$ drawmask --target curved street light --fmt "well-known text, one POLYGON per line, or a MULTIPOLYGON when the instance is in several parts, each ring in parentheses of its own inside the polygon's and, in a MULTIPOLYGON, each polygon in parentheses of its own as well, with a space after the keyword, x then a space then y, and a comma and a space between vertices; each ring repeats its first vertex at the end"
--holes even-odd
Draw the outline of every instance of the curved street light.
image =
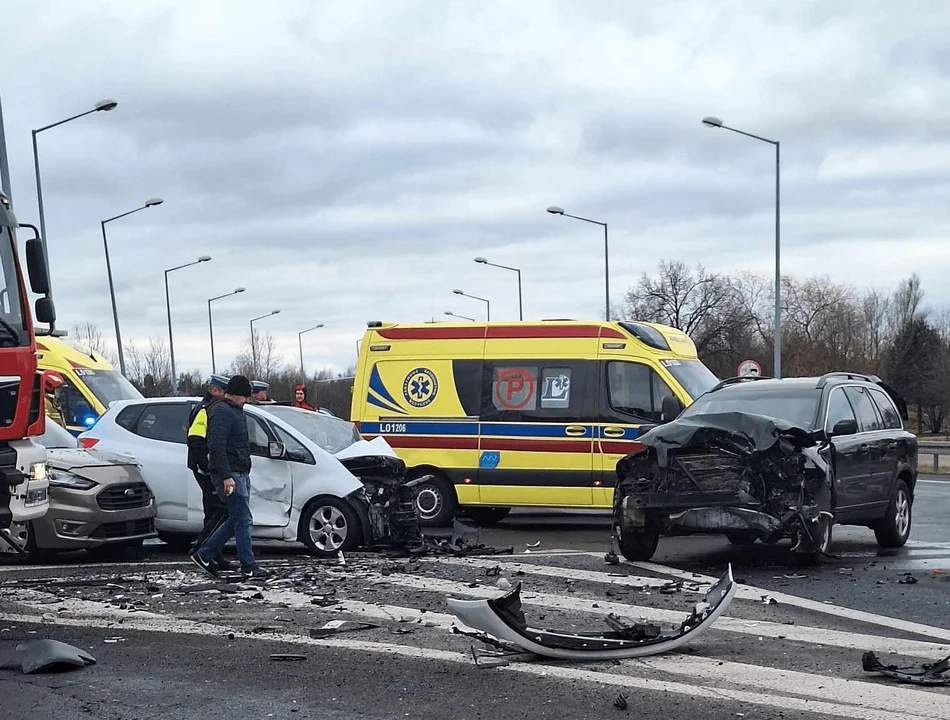
POLYGON ((280 309, 276 309, 268 313, 250 320, 250 328, 253 364, 255 373, 259 374, 257 359, 256 344, 253 327, 254 323, 259 320, 267 318, 280 313, 280 309))
POLYGON ((490 301, 487 299, 472 295, 466 293, 459 289, 455 289, 452 293, 462 296, 467 297, 481 301, 486 303, 486 307, 487 319, 490 323, 490 301))
MULTIPOLYGON (((47 275, 49 275, 49 257, 42 190, 41 176, 38 155, 37 135, 42 132, 94 113, 114 110, 118 103, 110 99, 106 99, 96 103, 92 109, 54 123, 32 130, 32 147, 34 159, 34 165, 40 226, 41 240, 46 251, 45 260, 47 275)), ((120 347, 120 361, 122 356, 120 347)), ((51 292, 48 297, 53 297, 51 292)))
POLYGON ((211 346, 212 368, 212 375, 216 372, 214 349, 213 332, 212 307, 211 306, 212 301, 218 300, 223 298, 242 293, 247 290, 243 287, 237 287, 234 291, 208 299, 209 332, 211 346))
POLYGON ((547 212, 556 215, 567 217, 602 226, 604 231, 605 290, 605 317, 608 322, 610 319, 610 303, 609 280, 609 262, 608 239, 608 228, 607 223, 602 222, 566 213, 563 208, 556 206, 551 206, 547 208, 547 212))
POLYGON ((118 354, 121 374, 125 376, 126 372, 125 363, 118 318, 113 279, 106 232, 106 224, 113 221, 138 212, 142 210, 162 204, 163 200, 160 198, 150 198, 144 205, 135 209, 101 221, 101 225, 105 255, 115 329, 118 354))
POLYGON ((500 268, 516 272, 518 279, 519 309, 519 320, 523 320, 522 289, 521 270, 517 268, 512 267, 490 262, 485 257, 477 257, 473 259, 477 263, 500 268))
POLYGON ((775 281, 774 294, 775 298, 774 317, 774 363, 773 374, 774 378, 781 378, 781 347, 782 343, 781 322, 781 283, 780 260, 780 142, 724 125, 722 120, 713 116, 708 116, 702 119, 703 126, 716 129, 721 128, 764 142, 774 145, 775 149, 775 281))
POLYGON ((300 364, 302 380, 306 379, 305 375, 303 355, 302 344, 302 335, 308 332, 324 327, 325 326, 321 323, 298 333, 298 341, 300 357, 300 364))
POLYGON ((195 261, 171 268, 164 271, 165 281, 166 304, 168 323, 170 357, 172 380, 171 379, 172 395, 176 394, 178 386, 173 341, 172 320, 170 306, 170 301, 168 280, 168 276, 171 272, 194 265, 210 261, 212 256, 202 255, 195 261))

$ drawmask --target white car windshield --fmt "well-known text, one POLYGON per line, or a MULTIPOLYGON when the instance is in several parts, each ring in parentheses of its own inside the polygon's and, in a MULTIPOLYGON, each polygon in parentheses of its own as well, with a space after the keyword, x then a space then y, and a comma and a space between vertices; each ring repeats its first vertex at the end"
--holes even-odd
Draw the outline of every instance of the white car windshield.
POLYGON ((291 426, 307 438, 326 451, 335 454, 349 447, 362 439, 354 424, 339 418, 289 406, 271 405, 263 405, 257 407, 276 416, 291 426))
POLYGON ((77 439, 61 426, 47 416, 45 423, 46 425, 45 432, 35 440, 48 449, 78 448, 79 444, 77 439))

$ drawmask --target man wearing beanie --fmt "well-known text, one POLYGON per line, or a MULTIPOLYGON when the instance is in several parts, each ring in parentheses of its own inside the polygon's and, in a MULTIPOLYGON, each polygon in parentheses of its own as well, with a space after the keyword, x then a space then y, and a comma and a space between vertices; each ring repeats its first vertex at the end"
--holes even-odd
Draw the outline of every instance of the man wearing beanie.
MULTIPOLYGON (((202 400, 191 413, 187 438, 188 453, 187 462, 202 492, 202 501, 204 516, 203 527, 191 550, 190 554, 195 552, 214 531, 228 516, 228 505, 217 493, 210 474, 207 442, 208 412, 225 394, 229 378, 219 375, 212 375, 209 382, 208 389, 202 400)), ((221 555, 215 558, 219 569, 231 569, 232 564, 221 555)))
POLYGON ((243 572, 247 577, 258 578, 268 577, 270 573, 257 565, 253 553, 251 536, 253 521, 249 506, 251 458, 247 427, 243 407, 253 392, 249 381, 244 375, 235 375, 229 379, 224 397, 212 407, 209 413, 208 432, 209 463, 211 476, 219 496, 227 501, 230 516, 212 534, 191 557, 192 561, 214 577, 220 569, 216 560, 227 541, 234 537, 243 572))

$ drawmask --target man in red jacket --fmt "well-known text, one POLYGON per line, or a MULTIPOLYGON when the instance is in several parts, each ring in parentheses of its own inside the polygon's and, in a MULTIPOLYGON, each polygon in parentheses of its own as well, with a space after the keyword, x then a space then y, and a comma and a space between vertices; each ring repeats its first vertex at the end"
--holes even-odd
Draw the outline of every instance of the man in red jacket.
POLYGON ((295 388, 295 397, 293 405, 296 407, 311 411, 316 411, 316 408, 312 406, 307 402, 306 391, 306 386, 302 384, 298 384, 295 388))

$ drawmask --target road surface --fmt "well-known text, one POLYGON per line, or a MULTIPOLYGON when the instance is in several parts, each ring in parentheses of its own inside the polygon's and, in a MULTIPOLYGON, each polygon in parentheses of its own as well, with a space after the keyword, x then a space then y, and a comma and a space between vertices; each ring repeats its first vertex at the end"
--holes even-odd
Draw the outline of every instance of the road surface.
POLYGON ((479 542, 513 552, 509 555, 407 559, 351 554, 345 565, 308 558, 297 549, 263 549, 261 562, 277 571, 276 580, 256 585, 212 584, 182 557, 154 545, 143 563, 88 564, 81 555, 49 565, 0 564, 0 654, 25 640, 49 636, 87 648, 98 664, 64 674, 28 676, 0 669, 0 695, 5 717, 130 719, 225 718, 582 718, 624 717, 705 718, 853 718, 865 720, 950 719, 949 689, 908 686, 861 670, 861 653, 871 649, 886 662, 921 663, 950 656, 950 541, 944 520, 950 507, 950 482, 923 477, 917 496, 912 540, 902 550, 882 552, 867 529, 836 528, 833 556, 814 568, 793 563, 786 546, 735 547, 716 537, 664 539, 653 563, 605 563, 609 524, 604 514, 517 512, 497 528, 483 530, 479 542), (708 634, 676 653, 638 660, 588 663, 520 661, 489 669, 474 664, 471 638, 452 633, 445 597, 492 597, 502 593, 497 581, 522 582, 525 615, 537 625, 570 630, 605 630, 604 616, 613 613, 671 623, 689 612, 709 582, 730 564, 742 586, 731 607, 708 634), (308 633, 334 619, 360 620, 380 626, 314 640, 308 633), (274 653, 303 654, 301 662, 272 660, 274 653), (664 593, 658 588, 677 579, 687 583, 664 593), (613 706, 619 693, 626 695, 627 709, 613 706))

